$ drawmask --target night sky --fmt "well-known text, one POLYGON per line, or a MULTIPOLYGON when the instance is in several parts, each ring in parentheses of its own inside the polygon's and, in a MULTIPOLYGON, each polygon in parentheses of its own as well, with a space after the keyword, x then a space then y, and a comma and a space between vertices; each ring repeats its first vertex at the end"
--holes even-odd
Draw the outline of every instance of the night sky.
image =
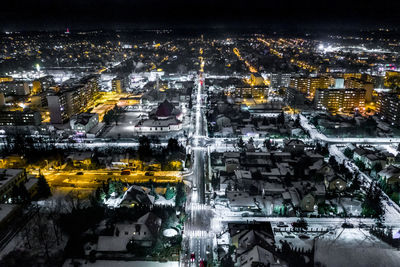
POLYGON ((345 0, 318 1, 314 0, 304 1, 281 0, 273 1, 262 0, 232 1, 208 0, 199 1, 181 0, 164 1, 158 0, 56 0, 6 0, 1 2, 0 13, 0 29, 5 30, 32 30, 37 29, 44 30, 61 29, 66 27, 87 29, 92 28, 100 28, 115 29, 123 27, 200 27, 262 27, 270 24, 296 27, 303 25, 349 27, 383 25, 397 25, 400 21, 400 1, 364 1, 358 4, 358 1, 345 0))

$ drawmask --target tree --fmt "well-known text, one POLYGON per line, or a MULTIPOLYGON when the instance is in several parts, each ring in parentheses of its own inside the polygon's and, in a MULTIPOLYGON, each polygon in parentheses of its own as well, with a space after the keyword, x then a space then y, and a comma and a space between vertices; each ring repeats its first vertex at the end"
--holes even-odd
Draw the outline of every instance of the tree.
POLYGON ((366 195, 363 203, 362 204, 362 213, 364 216, 377 218, 381 218, 381 216, 383 216, 385 211, 382 204, 382 192, 375 182, 374 182, 370 184, 370 187, 366 195))
POLYGON ((180 149, 179 144, 177 139, 171 138, 168 140, 167 151, 170 153, 178 152, 180 149))
POLYGON ((283 124, 285 124, 285 116, 283 111, 278 115, 277 120, 277 124, 285 125, 283 124))
POLYGON ((350 148, 346 148, 344 151, 344 153, 343 153, 347 158, 352 159, 354 154, 354 153, 350 148))
POLYGON ((372 170, 373 170, 377 173, 381 171, 383 168, 382 169, 382 165, 379 161, 378 163, 374 164, 372 168, 372 170))
POLYGON ((39 198, 47 198, 51 196, 51 191, 46 179, 45 178, 43 175, 40 175, 38 179, 37 186, 37 191, 39 198))
POLYGON ((265 147, 269 150, 271 150, 272 144, 271 146, 271 141, 268 137, 266 140, 265 138, 263 145, 264 143, 264 147, 265 147))
POLYGON ((180 207, 185 203, 186 199, 186 197, 185 186, 183 182, 178 182, 176 186, 176 196, 175 201, 176 207, 180 207))
POLYGON ((243 141, 242 137, 240 137, 237 144, 239 148, 243 149, 245 145, 244 141, 243 141))
POLYGON ((165 199, 168 200, 172 199, 175 195, 175 192, 173 188, 172 189, 168 183, 167 186, 165 194, 165 199))
POLYGON ((138 152, 140 160, 145 161, 147 161, 152 155, 152 151, 150 141, 148 137, 146 136, 141 136, 139 139, 139 145, 138 152))

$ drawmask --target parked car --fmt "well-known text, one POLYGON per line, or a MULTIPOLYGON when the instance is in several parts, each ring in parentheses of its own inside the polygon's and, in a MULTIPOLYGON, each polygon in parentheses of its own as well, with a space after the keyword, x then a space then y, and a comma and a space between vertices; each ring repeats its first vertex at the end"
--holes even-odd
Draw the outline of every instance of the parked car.
POLYGON ((342 228, 354 228, 354 225, 350 223, 346 222, 342 224, 342 228))
POLYGON ((279 223, 278 221, 277 227, 288 227, 288 225, 281 221, 279 223))
POLYGON ((147 172, 146 171, 145 176, 154 176, 154 172, 147 172))
POLYGON ((195 260, 195 253, 191 253, 190 258, 191 262, 194 262, 195 260))
POLYGON ((81 172, 77 172, 76 175, 83 175, 85 173, 81 172))

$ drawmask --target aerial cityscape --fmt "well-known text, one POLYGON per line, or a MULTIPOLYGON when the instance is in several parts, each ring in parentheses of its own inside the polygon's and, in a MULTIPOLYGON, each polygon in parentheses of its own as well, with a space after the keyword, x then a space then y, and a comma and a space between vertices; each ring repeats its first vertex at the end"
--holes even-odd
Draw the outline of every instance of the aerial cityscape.
MULTIPOLYGON (((61 11, 64 4, 45 0, 37 5, 23 0, 26 6, 16 18, 17 4, 4 5, 0 21, 0 266, 126 267, 223 266, 267 267, 400 266, 400 32, 395 23, 398 16, 384 21, 390 7, 365 8, 355 15, 348 10, 337 16, 338 3, 325 15, 338 23, 326 22, 320 14, 309 21, 310 10, 296 16, 296 4, 287 3, 293 8, 259 3, 251 17, 242 1, 233 1, 231 8, 207 0, 191 13, 197 4, 184 6, 181 14, 176 9, 183 1, 172 1, 170 6, 157 0, 134 4, 116 0, 115 6, 104 0, 83 3, 74 0, 61 11), (275 23, 285 11, 294 19, 275 23), (366 24, 363 14, 372 15, 376 11, 376 17, 366 24), (150 15, 141 12, 153 4, 157 6, 150 15), (272 13, 266 21, 261 18, 266 10, 272 13)), ((323 3, 315 10, 325 10, 328 6, 323 3)), ((397 12, 400 4, 390 6, 397 12)))

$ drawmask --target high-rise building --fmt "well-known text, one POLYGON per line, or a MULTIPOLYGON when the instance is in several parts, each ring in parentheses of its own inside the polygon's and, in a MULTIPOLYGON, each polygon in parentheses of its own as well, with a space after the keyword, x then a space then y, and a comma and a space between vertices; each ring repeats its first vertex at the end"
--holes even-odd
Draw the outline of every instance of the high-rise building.
POLYGON ((52 95, 47 96, 49 112, 50 112, 50 122, 54 124, 59 124, 63 123, 72 116, 79 113, 84 112, 93 101, 95 95, 98 91, 98 76, 89 76, 80 80, 79 84, 73 86, 73 87, 62 90, 52 95))
POLYGON ((248 98, 261 99, 265 98, 268 94, 269 87, 265 86, 238 86, 234 88, 229 88, 225 90, 225 95, 230 96, 236 98, 248 98))
POLYGON ((355 78, 347 78, 344 83, 344 87, 350 89, 354 88, 357 89, 363 89, 366 91, 365 96, 365 101, 367 102, 371 102, 372 100, 373 87, 373 83, 364 81, 364 80, 359 79, 355 78))
POLYGON ((54 81, 53 76, 52 76, 48 75, 50 76, 45 76, 35 80, 32 83, 32 88, 31 93, 34 95, 42 92, 45 91, 51 87, 54 83, 54 81))
POLYGON ((381 117, 381 119, 385 120, 392 124, 393 125, 400 126, 400 96, 398 93, 388 92, 383 92, 378 94, 377 108, 377 112, 381 117))
POLYGON ((346 88, 338 89, 334 89, 317 89, 316 92, 314 102, 315 108, 318 109, 327 110, 333 113, 340 112, 346 113, 351 112, 357 109, 361 110, 365 109, 365 89, 344 89, 346 88))
POLYGON ((302 93, 306 95, 306 97, 310 99, 314 99, 316 89, 328 89, 331 84, 331 79, 328 77, 322 76, 320 77, 301 77, 291 78, 290 85, 290 87, 294 88, 302 93))
POLYGON ((271 73, 270 76, 270 84, 271 88, 274 88, 287 87, 290 85, 290 81, 292 74, 288 73, 271 73))
POLYGON ((36 126, 41 124, 41 116, 39 112, 26 109, 27 110, 21 111, 8 111, 2 110, 0 113, 0 125, 5 126, 15 126, 32 125, 36 125, 36 126))
POLYGON ((122 77, 117 77, 112 80, 112 91, 119 93, 125 92, 128 85, 127 79, 126 79, 122 77))
POLYGON ((27 82, 23 81, 8 81, 10 82, 6 82, 0 83, 0 92, 1 92, 8 96, 8 95, 12 95, 21 96, 29 95, 30 92, 29 85, 27 82))

